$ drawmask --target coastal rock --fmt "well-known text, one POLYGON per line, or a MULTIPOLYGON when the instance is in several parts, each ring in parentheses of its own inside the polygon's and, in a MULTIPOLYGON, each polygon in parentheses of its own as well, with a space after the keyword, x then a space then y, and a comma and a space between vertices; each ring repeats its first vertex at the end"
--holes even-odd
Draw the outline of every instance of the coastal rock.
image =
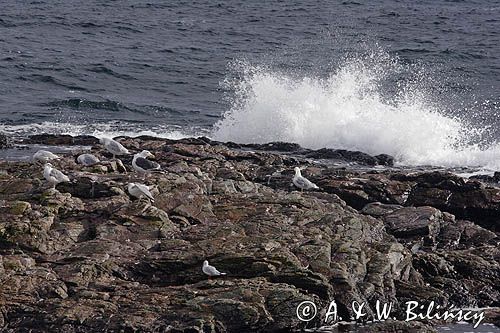
POLYGON ((376 323, 362 327, 356 327, 356 331, 362 333, 411 333, 434 333, 438 331, 430 326, 420 322, 415 321, 411 322, 389 321, 381 323, 376 323))
POLYGON ((363 207, 363 208, 360 212, 364 214, 369 215, 376 217, 379 217, 387 215, 392 213, 403 208, 404 207, 400 205, 390 204, 383 204, 379 202, 372 202, 374 203, 370 203, 363 207))
POLYGON ((493 231, 500 231, 499 221, 496 214, 500 211, 500 188, 488 187, 477 181, 472 180, 467 182, 463 179, 450 174, 433 174, 418 181, 411 191, 408 198, 407 204, 418 206, 431 204, 433 206, 443 211, 449 212, 462 219, 468 219, 477 223, 481 226, 493 231))
POLYGON ((94 198, 98 198, 109 197, 118 194, 111 188, 113 187, 103 182, 89 178, 83 177, 73 179, 72 183, 61 183, 57 185, 57 189, 61 192, 71 194, 73 197, 90 199, 94 198))
POLYGON ((13 145, 10 142, 8 138, 5 134, 1 133, 0 134, 0 149, 3 149, 11 147, 13 145))
POLYGON ((405 207, 385 215, 384 218, 388 232, 399 238, 409 238, 418 236, 425 237, 429 237, 433 239, 437 236, 440 230, 440 225, 443 218, 440 211, 432 207, 426 206, 420 207, 405 207))
POLYGON ((487 175, 474 175, 469 178, 470 179, 474 180, 478 180, 489 183, 498 184, 500 181, 500 172, 494 172, 493 176, 487 175))
POLYGON ((381 154, 374 156, 377 160, 377 164, 379 165, 388 166, 394 166, 394 157, 390 155, 386 154, 381 154))
POLYGON ((459 306, 467 307, 471 304, 488 304, 491 306, 497 306, 500 296, 500 292, 497 287, 498 280, 500 276, 500 269, 498 266, 498 262, 495 258, 499 257, 500 253, 497 247, 482 247, 475 249, 460 250, 450 251, 440 251, 436 253, 418 253, 413 261, 413 265, 423 276, 427 283, 440 291, 449 303, 459 306))
POLYGON ((363 174, 361 178, 357 173, 343 172, 337 172, 331 177, 325 178, 316 182, 320 188, 325 190, 326 192, 333 193, 337 195, 351 206, 360 210, 369 203, 378 202, 385 204, 407 205, 408 194, 414 185, 410 182, 404 182, 391 179, 384 174, 376 173, 371 173, 363 174))
MULTIPOLYGON (((332 299, 338 304, 338 315, 344 318, 353 316, 352 302, 364 303, 368 318, 376 313, 376 302, 392 302, 397 320, 368 324, 358 330, 388 332, 431 332, 434 322, 403 322, 401 316, 406 300, 434 301, 442 305, 498 307, 500 271, 497 233, 472 219, 456 217, 449 212, 460 204, 474 219, 496 212, 494 188, 441 172, 405 173, 400 170, 343 169, 303 160, 305 150, 297 146, 279 143, 257 146, 227 145, 204 138, 179 140, 123 137, 120 141, 133 151, 145 147, 153 153, 164 170, 143 179, 131 171, 129 157, 121 159, 127 172, 104 163, 98 173, 74 163, 74 155, 66 155, 56 164, 69 175, 72 182, 58 184, 54 190, 43 181, 40 168, 30 163, 1 161, 0 165, 6 173, 0 176, 0 283, 0 331, 131 331, 222 332, 289 331, 320 327, 325 324, 322 318, 332 299), (304 175, 319 185, 320 191, 298 192, 291 184, 294 166, 305 166, 304 175), (150 187, 155 202, 131 198, 125 190, 130 181, 141 181, 150 187), (309 323, 298 320, 295 309, 303 301, 314 301, 320 314, 309 323), (200 269, 205 259, 227 275, 209 279, 200 269), (474 209, 469 212, 468 200, 474 209)), ((46 136, 46 142, 76 142, 68 137, 46 136)), ((96 143, 91 150, 99 155, 102 149, 96 143)))
POLYGON ((336 149, 337 150, 332 149, 324 148, 318 150, 305 153, 305 156, 309 158, 322 159, 333 159, 345 161, 350 161, 372 166, 377 165, 381 165, 392 166, 394 163, 394 157, 384 154, 376 156, 372 156, 362 152, 356 151, 352 151, 336 149))
POLYGON ((32 135, 25 139, 24 143, 36 144, 53 145, 72 145, 89 146, 93 145, 98 144, 98 139, 92 136, 84 136, 86 135, 78 136, 64 135, 42 134, 32 135))
POLYGON ((287 152, 300 152, 305 150, 300 145, 295 143, 281 142, 271 142, 264 144, 247 144, 233 145, 232 148, 250 148, 258 150, 266 151, 287 152))
POLYGON ((27 211, 31 210, 31 204, 28 202, 21 201, 17 201, 9 202, 4 201, 0 203, 0 214, 22 215, 27 211))
POLYGON ((496 234, 469 221, 459 220, 452 223, 447 223, 442 226, 438 239, 438 247, 447 249, 452 248, 467 248, 485 245, 494 245, 499 244, 500 240, 496 234))
POLYGON ((28 179, 18 178, 8 178, 4 179, 0 179, 0 198, 12 199, 17 196, 21 196, 26 193, 30 193, 33 188, 34 184, 33 184, 32 180, 28 179))

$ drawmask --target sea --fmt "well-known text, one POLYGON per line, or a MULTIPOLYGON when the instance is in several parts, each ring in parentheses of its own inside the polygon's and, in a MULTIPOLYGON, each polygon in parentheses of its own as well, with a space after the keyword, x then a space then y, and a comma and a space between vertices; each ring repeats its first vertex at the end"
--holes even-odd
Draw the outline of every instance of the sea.
POLYGON ((401 165, 468 166, 497 171, 500 166, 500 0, 461 0, 287 1, 242 1, 87 0, 83 2, 74 0, 1 0, 0 5, 0 131, 17 137, 40 133, 89 134, 98 136, 151 135, 172 138, 203 135, 215 140, 245 143, 263 143, 273 141, 294 142, 308 148, 342 148, 374 154, 392 154, 401 165))

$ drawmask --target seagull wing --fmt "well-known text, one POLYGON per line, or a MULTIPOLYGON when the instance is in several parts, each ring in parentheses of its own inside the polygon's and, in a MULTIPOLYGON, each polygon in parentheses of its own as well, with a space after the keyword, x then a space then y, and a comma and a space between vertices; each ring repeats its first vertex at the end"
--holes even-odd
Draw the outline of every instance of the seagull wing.
POLYGON ((304 180, 307 184, 308 188, 318 188, 318 186, 306 178, 303 178, 304 180))
POLYGON ((114 140, 111 140, 107 142, 105 146, 110 152, 115 154, 128 153, 128 150, 122 145, 118 142, 114 140))
POLYGON ((308 186, 308 180, 304 178, 299 176, 299 177, 294 178, 293 181, 296 186, 300 188, 307 188, 308 186))
POLYGON ((293 181, 296 186, 303 189, 316 188, 317 188, 317 186, 306 178, 301 176, 294 178, 293 181))
POLYGON ((86 166, 90 166, 94 164, 99 163, 99 159, 95 156, 91 154, 81 154, 77 159, 78 162, 86 166))
POLYGON ((145 170, 149 170, 160 169, 160 165, 156 162, 148 160, 145 158, 141 157, 137 157, 135 160, 136 165, 141 168, 145 170))
POLYGON ((68 176, 67 176, 60 171, 56 169, 53 168, 50 173, 50 176, 55 178, 57 181, 62 182, 69 182, 69 180, 68 176))
POLYGON ((205 267, 204 268, 205 275, 206 274, 210 276, 214 276, 221 275, 221 271, 220 273, 214 266, 209 265, 205 267))
POLYGON ((139 198, 142 194, 142 193, 138 187, 137 188, 136 184, 131 183, 130 185, 129 183, 128 189, 127 187, 129 193, 134 197, 139 198))
POLYGON ((54 153, 48 151, 44 153, 45 157, 52 159, 60 159, 60 157, 59 156, 54 154, 54 153))
POLYGON ((39 150, 33 155, 33 159, 35 160, 39 160, 44 161, 54 159, 59 159, 60 157, 56 155, 51 152, 43 150, 39 150))
POLYGON ((143 184, 135 184, 135 185, 139 190, 140 192, 151 200, 154 201, 154 198, 149 189, 149 187, 143 184))

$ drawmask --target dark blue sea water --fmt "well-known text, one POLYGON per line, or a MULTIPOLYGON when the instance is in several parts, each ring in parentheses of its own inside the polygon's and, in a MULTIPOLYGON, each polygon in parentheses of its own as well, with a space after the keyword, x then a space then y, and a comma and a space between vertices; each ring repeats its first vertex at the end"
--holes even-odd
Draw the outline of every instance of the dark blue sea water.
POLYGON ((101 134, 155 134, 165 136, 204 134, 223 140, 258 142, 278 140, 293 141, 309 147, 328 146, 394 154, 403 164, 476 165, 497 168, 492 158, 498 152, 500 87, 500 1, 412 1, 408 0, 350 1, 156 1, 152 0, 26 1, 2 0, 0 6, 0 129, 10 133, 59 132, 101 134))

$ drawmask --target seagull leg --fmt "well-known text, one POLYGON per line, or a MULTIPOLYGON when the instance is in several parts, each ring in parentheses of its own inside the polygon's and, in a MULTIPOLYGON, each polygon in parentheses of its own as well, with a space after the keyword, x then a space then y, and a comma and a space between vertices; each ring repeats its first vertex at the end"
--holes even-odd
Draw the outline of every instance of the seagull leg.
POLYGON ((150 206, 151 206, 149 202, 146 202, 146 203, 143 209, 141 210, 140 214, 142 214, 150 208, 150 206))

